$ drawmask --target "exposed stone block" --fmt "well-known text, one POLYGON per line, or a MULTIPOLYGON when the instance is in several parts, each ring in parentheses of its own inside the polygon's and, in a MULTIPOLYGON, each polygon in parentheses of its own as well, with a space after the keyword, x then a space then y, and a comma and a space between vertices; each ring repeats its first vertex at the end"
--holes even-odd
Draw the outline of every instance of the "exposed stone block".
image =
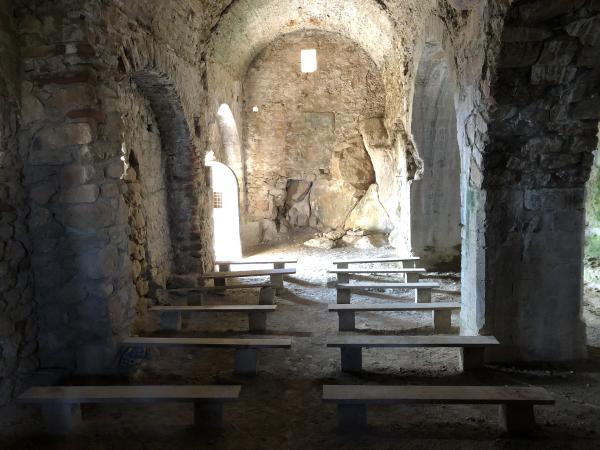
POLYGON ((99 195, 99 188, 97 185, 87 184, 89 185, 84 185, 61 192, 61 200, 66 203, 94 203, 97 199, 99 195))

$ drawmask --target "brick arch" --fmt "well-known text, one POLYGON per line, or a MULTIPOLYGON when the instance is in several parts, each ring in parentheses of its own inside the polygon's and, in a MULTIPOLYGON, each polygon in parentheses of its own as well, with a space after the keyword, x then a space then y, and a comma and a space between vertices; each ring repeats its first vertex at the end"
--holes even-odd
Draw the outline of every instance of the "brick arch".
POLYGON ((154 69, 135 70, 130 76, 144 96, 148 99, 159 127, 163 151, 166 155, 166 162, 169 216, 173 254, 173 269, 175 274, 199 273, 201 266, 200 249, 202 245, 199 233, 200 220, 198 216, 199 193, 196 187, 196 179, 201 163, 196 152, 180 98, 175 86, 168 76, 154 69))
POLYGON ((495 334, 503 345, 494 354, 495 360, 550 361, 575 359, 585 356, 585 326, 582 320, 584 208, 584 186, 589 174, 597 141, 596 135, 600 118, 600 67, 597 62, 600 51, 600 8, 592 1, 513 1, 507 13, 500 45, 500 55, 490 90, 493 105, 488 110, 486 141, 482 149, 481 196, 469 194, 469 207, 482 210, 476 223, 468 223, 466 228, 471 230, 470 259, 480 258, 477 263, 463 269, 463 280, 477 279, 476 286, 463 288, 462 332, 495 334))

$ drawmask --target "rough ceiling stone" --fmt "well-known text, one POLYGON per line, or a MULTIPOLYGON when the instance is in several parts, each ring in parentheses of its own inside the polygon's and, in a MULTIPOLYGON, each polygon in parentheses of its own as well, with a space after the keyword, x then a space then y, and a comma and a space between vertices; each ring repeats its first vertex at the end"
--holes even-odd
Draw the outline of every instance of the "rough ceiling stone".
POLYGON ((385 55, 393 49, 395 32, 395 22, 391 17, 384 2, 372 0, 238 0, 232 4, 223 15, 213 34, 210 49, 213 62, 229 67, 235 74, 243 74, 252 60, 269 43, 281 35, 300 30, 317 29, 341 34, 362 46, 379 66, 383 64, 385 55))

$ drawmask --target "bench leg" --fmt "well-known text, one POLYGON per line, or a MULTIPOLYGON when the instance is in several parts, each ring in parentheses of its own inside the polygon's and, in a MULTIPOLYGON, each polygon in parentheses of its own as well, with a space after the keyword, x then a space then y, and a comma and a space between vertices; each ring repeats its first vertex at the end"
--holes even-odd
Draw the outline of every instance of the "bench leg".
POLYGON ((194 402, 194 427, 201 429, 208 429, 223 428, 223 403, 219 402, 194 402))
POLYGON ((177 331, 181 330, 182 326, 182 316, 180 312, 160 312, 160 323, 161 329, 169 331, 177 331))
POLYGON ((65 435, 75 431, 82 421, 81 410, 80 404, 63 403, 61 404, 51 404, 42 406, 42 412, 47 432, 53 435, 65 435))
POLYGON ((248 314, 249 324, 249 332, 259 332, 261 333, 266 331, 266 322, 267 312, 251 312, 248 314))
POLYGON ((350 431, 367 428, 367 409, 365 404, 338 404, 338 426, 341 431, 350 431))
POLYGON ((434 332, 436 333, 449 333, 451 330, 451 310, 433 310, 434 332))
POLYGON ((350 274, 344 273, 338 273, 337 276, 337 283, 349 283, 350 281, 350 274))
POLYGON ((338 269, 347 269, 348 267, 348 263, 338 263, 337 266, 338 269))
POLYGON ((341 289, 337 289, 337 304, 350 304, 351 292, 350 290, 341 289))
POLYGON ((412 260, 414 261, 405 261, 400 263, 402 268, 416 268, 416 261, 412 260))
POLYGON ((285 263, 280 262, 276 262, 273 264, 273 268, 276 269, 284 269, 285 267, 285 263))
POLYGON ((274 299, 274 292, 273 288, 269 287, 261 287, 259 293, 259 305, 271 305, 275 304, 274 299))
MULTIPOLYGON (((214 278, 214 286, 217 287, 223 287, 223 289, 226 285, 226 279, 224 278, 214 278)), ((221 290, 218 290, 214 291, 215 295, 224 296, 226 293, 225 289, 221 290)))
POLYGON ((341 347, 341 359, 342 371, 347 372, 358 372, 362 370, 362 347, 341 347))
POLYGON ((202 306, 204 301, 204 294, 201 292, 196 292, 188 294, 188 306, 202 306))
POLYGON ((284 286, 283 279, 283 275, 281 274, 274 274, 270 275, 271 284, 275 287, 277 295, 283 292, 284 286))
POLYGON ((431 289, 415 289, 415 297, 416 303, 431 303, 431 289))
POLYGON ((418 283, 420 278, 418 273, 406 273, 406 282, 409 283, 418 283))
POLYGON ((243 375, 255 375, 257 372, 257 349, 252 349, 240 348, 236 349, 235 356, 235 373, 243 375))
POLYGON ((219 272, 229 272, 230 270, 230 264, 219 264, 219 272))
POLYGON ((485 348, 481 347, 475 347, 473 348, 461 348, 461 363, 463 371, 468 371, 483 368, 485 361, 485 348))
POLYGON ((355 311, 338 311, 339 321, 339 331, 353 331, 356 329, 355 324, 355 311))
POLYGON ((525 436, 530 434, 534 430, 536 425, 535 420, 533 406, 532 404, 524 405, 509 404, 505 405, 500 405, 499 408, 500 421, 502 425, 511 436, 525 436))

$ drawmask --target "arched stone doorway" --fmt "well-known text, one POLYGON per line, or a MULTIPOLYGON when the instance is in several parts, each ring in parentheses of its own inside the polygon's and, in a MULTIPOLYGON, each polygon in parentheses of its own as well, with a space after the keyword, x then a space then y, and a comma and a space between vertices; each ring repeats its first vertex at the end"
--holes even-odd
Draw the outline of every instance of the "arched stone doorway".
POLYGON ((205 165, 210 168, 211 172, 212 201, 213 213, 213 226, 214 232, 213 243, 215 256, 216 260, 228 260, 237 259, 242 256, 240 236, 239 216, 239 192, 237 179, 233 171, 226 165, 210 159, 210 153, 205 165))

